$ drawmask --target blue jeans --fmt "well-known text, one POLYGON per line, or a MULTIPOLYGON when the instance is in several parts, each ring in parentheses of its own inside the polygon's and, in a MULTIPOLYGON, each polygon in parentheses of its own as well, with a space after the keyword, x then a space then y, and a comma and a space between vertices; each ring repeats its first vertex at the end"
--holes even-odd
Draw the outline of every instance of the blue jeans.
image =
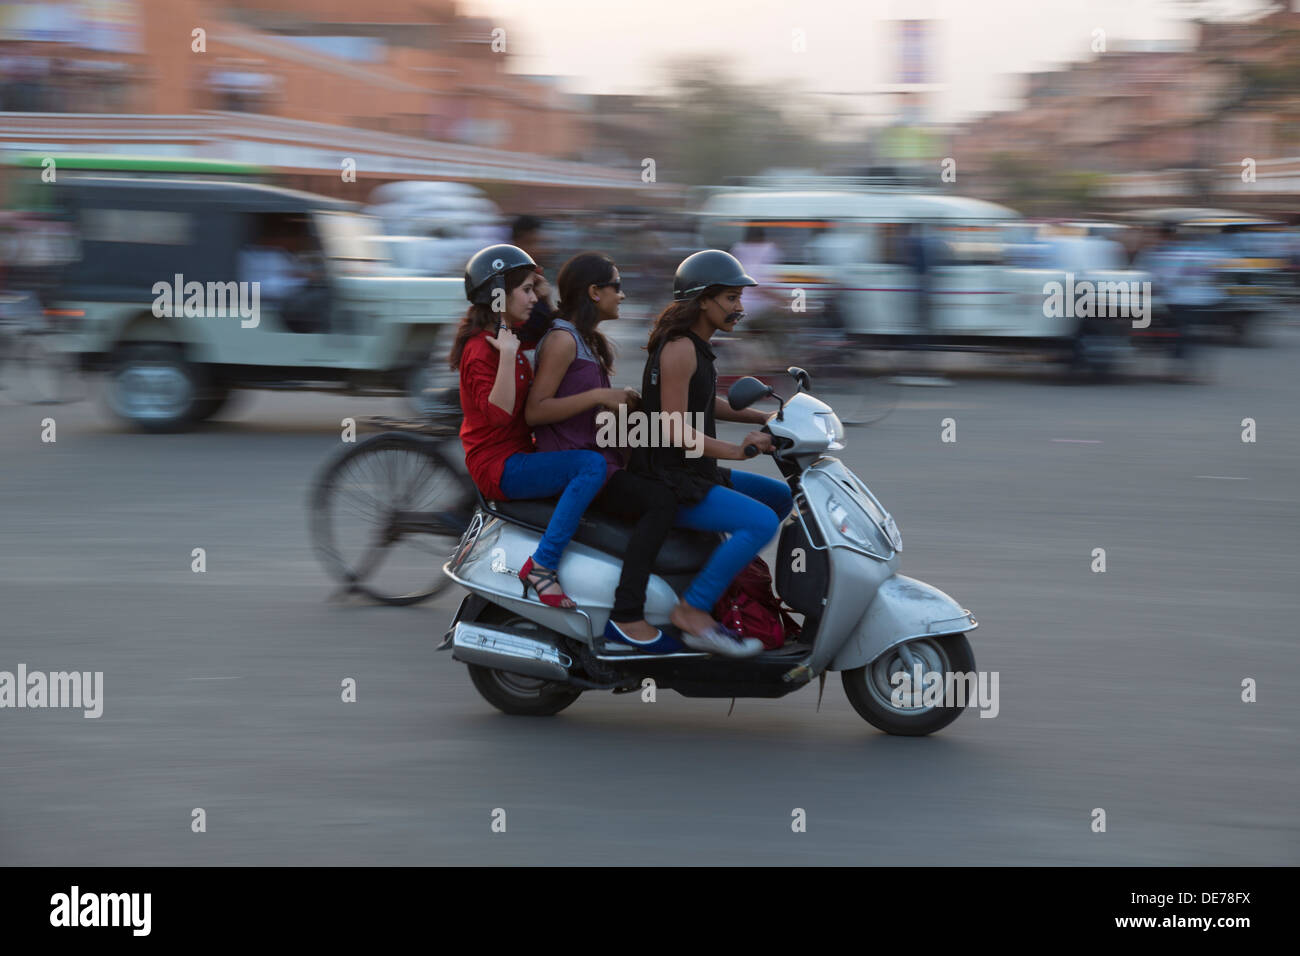
POLYGON ((560 451, 521 453, 510 456, 506 461, 500 483, 501 488, 509 499, 544 498, 560 494, 560 498, 545 532, 532 556, 535 564, 550 569, 557 569, 563 551, 576 531, 582 516, 590 503, 600 491, 606 480, 606 460, 598 452, 576 449, 560 451))
POLYGON ((694 579, 682 599, 691 606, 709 613, 735 577, 771 539, 792 507, 792 497, 785 483, 776 479, 732 469, 732 489, 721 485, 713 487, 702 501, 678 508, 676 525, 697 530, 730 533, 728 539, 716 549, 708 562, 694 579))

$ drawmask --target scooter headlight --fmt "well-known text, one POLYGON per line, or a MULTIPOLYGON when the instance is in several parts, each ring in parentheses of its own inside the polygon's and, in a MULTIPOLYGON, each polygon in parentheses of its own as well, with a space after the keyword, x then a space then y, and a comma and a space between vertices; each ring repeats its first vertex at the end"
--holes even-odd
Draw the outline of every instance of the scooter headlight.
POLYGON ((830 496, 827 500, 827 512, 836 531, 847 540, 875 554, 886 555, 893 549, 871 521, 857 509, 846 505, 837 496, 830 496))
POLYGON ((837 416, 832 412, 820 412, 813 416, 828 438, 828 450, 842 450, 845 446, 843 442, 844 436, 844 428, 837 416))

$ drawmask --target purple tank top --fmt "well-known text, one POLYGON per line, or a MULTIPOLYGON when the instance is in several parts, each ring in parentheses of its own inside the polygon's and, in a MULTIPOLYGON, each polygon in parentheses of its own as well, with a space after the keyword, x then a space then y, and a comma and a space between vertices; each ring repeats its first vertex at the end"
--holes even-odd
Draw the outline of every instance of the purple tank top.
MULTIPOLYGON (((597 443, 598 429, 596 417, 601 408, 593 408, 560 422, 534 427, 534 434, 537 450, 542 452, 578 449, 587 449, 600 452, 607 462, 606 480, 625 465, 619 449, 612 447, 602 447, 597 443)), ((596 356, 592 353, 575 327, 568 321, 557 318, 553 322, 547 336, 560 329, 575 339, 577 353, 558 386, 554 397, 565 397, 596 388, 610 388, 610 381, 596 356)), ((535 357, 541 353, 545 335, 534 353, 535 357)))

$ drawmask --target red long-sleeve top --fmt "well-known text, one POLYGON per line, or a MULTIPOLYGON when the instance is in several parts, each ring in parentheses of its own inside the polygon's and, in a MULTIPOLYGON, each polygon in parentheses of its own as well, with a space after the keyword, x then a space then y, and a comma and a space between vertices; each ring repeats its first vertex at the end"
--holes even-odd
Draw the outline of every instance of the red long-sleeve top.
POLYGON ((488 499, 503 500, 507 498, 500 485, 505 463, 511 455, 535 451, 531 428, 524 418, 524 407, 533 376, 532 366, 521 348, 516 355, 515 405, 511 414, 488 401, 496 378, 500 354, 487 340, 494 334, 485 330, 466 343, 460 361, 460 397, 464 417, 460 433, 469 473, 482 494, 488 499))

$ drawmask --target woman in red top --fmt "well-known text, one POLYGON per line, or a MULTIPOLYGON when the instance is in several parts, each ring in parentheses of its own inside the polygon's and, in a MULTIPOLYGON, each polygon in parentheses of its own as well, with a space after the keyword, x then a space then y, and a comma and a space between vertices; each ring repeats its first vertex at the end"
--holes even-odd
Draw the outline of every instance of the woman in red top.
MULTIPOLYGON (((484 496, 490 499, 523 499, 561 496, 538 547, 519 573, 526 596, 530 586, 547 606, 570 608, 577 606, 563 592, 555 569, 585 510, 606 482, 606 461, 596 450, 536 451, 524 410, 533 369, 521 352, 515 330, 524 323, 537 299, 534 284, 538 266, 526 252, 509 244, 486 247, 469 260, 465 272, 466 296, 472 304, 458 328, 449 359, 452 368, 459 368, 461 405, 464 413, 461 436, 470 475, 484 496)), ((603 404, 617 408, 626 395, 621 389, 598 389, 589 394, 593 406, 603 404)))

